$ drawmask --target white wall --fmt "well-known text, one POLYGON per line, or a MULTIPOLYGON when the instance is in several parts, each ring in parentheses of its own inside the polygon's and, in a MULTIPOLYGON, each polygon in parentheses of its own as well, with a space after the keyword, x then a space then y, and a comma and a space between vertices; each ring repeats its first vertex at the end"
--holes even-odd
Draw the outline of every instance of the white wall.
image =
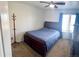
POLYGON ((58 22, 59 16, 59 11, 57 10, 46 10, 45 13, 45 19, 44 17, 45 21, 52 21, 50 22, 54 21, 52 22, 58 22))
POLYGON ((45 13, 45 18, 43 18, 47 21, 49 21, 58 22, 59 20, 60 13, 70 14, 79 13, 79 10, 77 9, 66 9, 68 10, 64 9, 48 9, 50 10, 46 10, 45 13))
MULTIPOLYGON (((10 29, 9 17, 8 10, 8 2, 0 2, 0 17, 1 15, 0 23, 1 23, 0 25, 1 33, 0 32, 1 36, 0 42, 1 40, 2 38, 2 45, 5 58, 6 57, 11 57, 12 55, 11 46, 11 42, 10 29)), ((1 41, 0 44, 1 46, 1 41)), ((1 52, 0 51, 0 53, 1 53, 1 52)))
POLYGON ((11 29, 11 35, 13 38, 13 27, 12 18, 12 14, 15 13, 16 17, 16 32, 17 42, 19 42, 23 40, 23 36, 25 32, 39 29, 43 27, 44 17, 43 19, 44 11, 36 7, 26 4, 24 4, 20 2, 9 2, 9 14, 11 29))

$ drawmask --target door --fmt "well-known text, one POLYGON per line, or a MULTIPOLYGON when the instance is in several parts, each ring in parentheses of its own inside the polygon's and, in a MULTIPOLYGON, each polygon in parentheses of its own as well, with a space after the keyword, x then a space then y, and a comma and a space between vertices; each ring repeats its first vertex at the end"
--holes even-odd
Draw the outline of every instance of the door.
POLYGON ((2 38, 2 33, 1 22, 1 16, 0 18, 0 57, 4 57, 3 47, 2 38))
POLYGON ((8 2, 4 2, 6 1, 2 2, 0 0, 0 53, 1 55, 0 56, 9 57, 13 56, 12 55, 11 46, 11 42, 10 29, 9 19, 8 10, 8 2))

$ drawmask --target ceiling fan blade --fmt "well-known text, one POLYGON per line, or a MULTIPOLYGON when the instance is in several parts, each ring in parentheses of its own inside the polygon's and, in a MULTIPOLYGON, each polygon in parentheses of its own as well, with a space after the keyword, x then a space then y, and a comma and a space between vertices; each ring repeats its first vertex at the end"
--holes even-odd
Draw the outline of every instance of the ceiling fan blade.
POLYGON ((65 5, 65 2, 54 2, 54 4, 59 5, 65 5))
POLYGON ((51 4, 47 5, 44 7, 49 7, 50 5, 51 4))
POLYGON ((48 2, 44 1, 40 1, 40 3, 44 3, 51 4, 48 2))

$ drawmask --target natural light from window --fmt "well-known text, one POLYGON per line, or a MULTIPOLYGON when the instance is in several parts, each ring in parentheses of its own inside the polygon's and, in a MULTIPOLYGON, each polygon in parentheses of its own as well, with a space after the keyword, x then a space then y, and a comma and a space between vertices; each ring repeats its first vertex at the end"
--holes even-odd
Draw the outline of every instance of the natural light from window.
POLYGON ((70 15, 64 14, 62 20, 62 32, 73 32, 74 28, 74 26, 76 15, 70 15))
POLYGON ((70 29, 71 32, 73 32, 74 28, 75 21, 76 17, 76 15, 72 15, 71 18, 70 29))

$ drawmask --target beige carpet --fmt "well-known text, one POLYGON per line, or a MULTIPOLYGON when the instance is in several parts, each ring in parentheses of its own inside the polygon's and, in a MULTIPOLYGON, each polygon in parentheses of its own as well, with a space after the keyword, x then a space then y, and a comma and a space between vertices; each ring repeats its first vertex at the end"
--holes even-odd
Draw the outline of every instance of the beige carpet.
MULTIPOLYGON (((60 39, 55 45, 55 46, 51 48, 51 50, 47 53, 47 57, 69 57, 70 55, 71 44, 70 40, 64 39, 60 39)), ((13 57, 39 57, 41 56, 37 53, 31 48, 26 44, 23 42, 19 43, 15 48, 12 46, 12 51, 13 57)))

